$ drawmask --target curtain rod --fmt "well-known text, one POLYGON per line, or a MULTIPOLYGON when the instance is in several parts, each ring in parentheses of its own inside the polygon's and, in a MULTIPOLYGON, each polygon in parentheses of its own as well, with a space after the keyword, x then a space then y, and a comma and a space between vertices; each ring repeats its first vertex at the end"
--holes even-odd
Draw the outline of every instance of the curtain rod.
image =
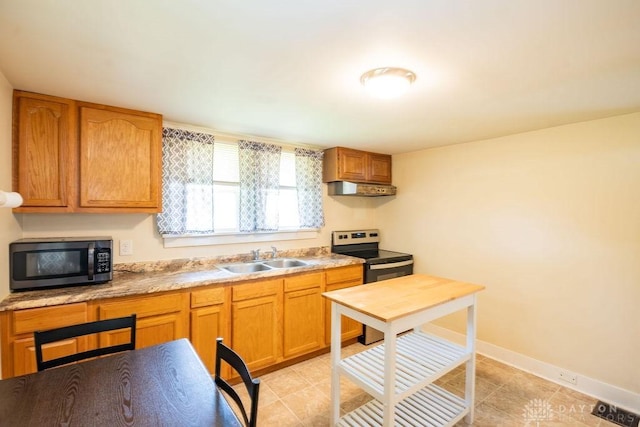
POLYGON ((306 148, 322 150, 327 147, 321 147, 313 144, 295 143, 287 142, 273 138, 261 137, 253 135, 239 134, 230 133, 217 131, 213 129, 204 127, 181 123, 174 122, 163 120, 163 126, 190 131, 210 134, 217 138, 224 139, 222 140, 229 139, 234 141, 243 140, 247 140, 261 142, 267 142, 279 145, 285 148, 306 148))

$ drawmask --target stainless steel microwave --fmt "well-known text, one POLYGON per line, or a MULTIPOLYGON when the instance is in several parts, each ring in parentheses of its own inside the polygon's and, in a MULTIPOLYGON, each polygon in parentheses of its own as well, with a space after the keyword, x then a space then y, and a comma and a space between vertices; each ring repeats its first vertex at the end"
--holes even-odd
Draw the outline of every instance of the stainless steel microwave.
POLYGON ((10 289, 13 291, 77 285, 102 283, 112 280, 112 256, 113 240, 109 237, 76 237, 74 238, 28 238, 15 241, 9 244, 10 264, 10 289))

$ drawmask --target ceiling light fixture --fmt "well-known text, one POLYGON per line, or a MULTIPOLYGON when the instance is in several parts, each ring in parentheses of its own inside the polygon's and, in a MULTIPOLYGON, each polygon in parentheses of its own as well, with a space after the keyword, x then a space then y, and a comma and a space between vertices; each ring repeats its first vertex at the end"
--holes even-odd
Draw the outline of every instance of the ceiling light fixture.
POLYGON ((405 93, 411 84, 415 81, 416 77, 415 73, 406 69, 390 67, 372 69, 361 76, 360 81, 365 88, 372 96, 383 99, 395 98, 405 93))

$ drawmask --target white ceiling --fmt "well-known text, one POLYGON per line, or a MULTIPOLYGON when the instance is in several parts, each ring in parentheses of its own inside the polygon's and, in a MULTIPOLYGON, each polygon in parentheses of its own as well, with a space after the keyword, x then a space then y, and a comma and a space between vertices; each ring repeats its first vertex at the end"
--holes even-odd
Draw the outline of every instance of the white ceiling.
POLYGON ((82 100, 162 113, 166 120, 203 126, 230 133, 241 133, 327 147, 340 145, 392 154, 493 137, 640 110, 640 0, 360 0, 0 0, 0 70, 15 88, 82 100), (359 83, 361 73, 384 65, 412 69, 418 76, 410 92, 402 98, 386 101, 369 98, 359 83))

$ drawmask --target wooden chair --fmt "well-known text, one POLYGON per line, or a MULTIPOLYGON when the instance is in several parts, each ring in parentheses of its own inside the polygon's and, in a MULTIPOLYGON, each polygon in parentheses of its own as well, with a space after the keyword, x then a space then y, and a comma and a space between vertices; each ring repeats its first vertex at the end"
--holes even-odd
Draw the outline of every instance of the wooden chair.
POLYGON ((136 328, 136 314, 126 317, 91 322, 48 330, 34 332, 35 350, 36 354, 37 370, 40 371, 50 368, 86 359, 128 350, 135 350, 136 328), (121 329, 130 329, 130 339, 127 343, 114 345, 85 351, 62 357, 43 361, 42 346, 46 344, 76 337, 116 330, 121 329))
POLYGON ((223 344, 223 338, 217 338, 216 345, 215 382, 217 386, 228 394, 235 402, 238 406, 244 419, 244 422, 247 427, 255 427, 257 422, 258 400, 260 379, 253 379, 243 359, 235 351, 223 344), (231 386, 231 385, 220 376, 221 364, 223 360, 229 364, 240 376, 246 388, 251 400, 251 406, 249 414, 248 414, 237 392, 231 386))

